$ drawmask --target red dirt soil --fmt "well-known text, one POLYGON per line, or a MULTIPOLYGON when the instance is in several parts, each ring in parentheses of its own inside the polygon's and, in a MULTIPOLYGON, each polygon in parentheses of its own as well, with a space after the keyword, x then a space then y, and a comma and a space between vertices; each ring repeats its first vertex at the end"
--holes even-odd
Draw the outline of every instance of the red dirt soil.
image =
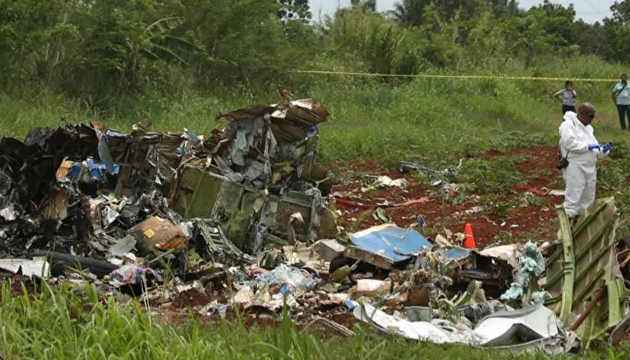
POLYGON ((190 308, 201 307, 206 305, 212 301, 212 300, 207 294, 196 289, 189 289, 178 294, 174 299, 170 307, 181 309, 186 308, 190 308))
MULTIPOLYGON (((557 231, 555 205, 563 203, 563 196, 541 195, 544 205, 509 209, 504 218, 482 212, 457 216, 452 215, 480 205, 473 196, 463 205, 454 205, 446 201, 443 211, 441 199, 432 196, 428 202, 397 208, 389 208, 385 209, 397 225, 403 227, 417 227, 419 215, 425 219, 425 227, 431 228, 436 223, 442 224, 453 233, 463 232, 465 223, 471 223, 477 245, 480 249, 492 242, 495 236, 502 232, 508 232, 514 236, 540 230, 540 240, 553 240, 557 231)), ((360 199, 346 199, 356 203, 373 204, 387 200, 392 203, 400 203, 429 196, 429 191, 421 185, 409 174, 402 174, 395 168, 384 169, 382 165, 369 160, 334 165, 336 168, 354 172, 358 171, 376 176, 386 175, 393 179, 405 178, 409 184, 405 190, 395 187, 378 190, 378 194, 362 193, 360 181, 348 186, 337 186, 332 189, 346 197, 350 192, 360 199)), ((564 189, 564 183, 560 172, 554 169, 559 157, 557 147, 540 146, 505 152, 487 152, 481 157, 488 160, 496 157, 522 155, 527 159, 518 165, 518 169, 522 171, 527 182, 525 186, 537 189, 564 189), (540 170, 550 169, 550 176, 540 176, 540 170)), ((344 212, 338 223, 348 231, 353 232, 381 224, 381 222, 372 217, 373 210, 363 210, 355 211, 346 207, 335 206, 344 212)), ((508 201, 521 195, 525 191, 521 190, 499 200, 508 201)), ((425 231, 424 235, 429 236, 437 235, 425 231)), ((440 233, 444 234, 444 230, 438 229, 440 233)), ((352 180, 359 180, 355 176, 352 180)))
MULTIPOLYGON (((11 281, 11 295, 14 297, 18 297, 24 295, 25 293, 32 297, 36 294, 35 285, 32 280, 25 276, 14 274, 1 270, 0 271, 0 284, 11 281)), ((0 300, 2 300, 2 295, 0 292, 0 300)))

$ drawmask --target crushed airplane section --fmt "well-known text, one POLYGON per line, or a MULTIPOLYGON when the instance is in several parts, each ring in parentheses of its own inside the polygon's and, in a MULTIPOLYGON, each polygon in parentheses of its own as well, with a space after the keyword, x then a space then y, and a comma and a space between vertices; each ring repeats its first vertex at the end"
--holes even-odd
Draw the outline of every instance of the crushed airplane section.
MULTIPOLYGON (((183 293, 214 297, 195 309, 199 315, 224 314, 234 308, 276 313, 286 304, 292 314, 312 314, 313 321, 326 322, 320 315, 345 305, 357 320, 366 322, 378 330, 416 340, 490 347, 514 351, 543 351, 552 354, 568 352, 610 333, 611 344, 625 337, 628 292, 624 280, 625 263, 621 266, 616 257, 622 252, 615 232, 620 222, 612 198, 599 200, 572 230, 562 207, 557 208, 561 231, 555 252, 545 259, 536 244, 498 246, 484 249, 463 248, 443 237, 428 239, 416 230, 386 224, 353 233, 341 232, 336 223, 337 214, 329 203, 333 180, 326 168, 316 162, 318 135, 310 136, 310 129, 328 120, 328 110, 315 99, 306 99, 275 105, 254 105, 216 116, 226 126, 214 129, 208 139, 189 132, 158 132, 143 124, 136 124, 128 135, 98 123, 32 129, 24 141, 4 137, 0 143, 0 270, 30 278, 53 277, 55 282, 94 282, 114 293, 126 294, 163 308, 183 293), (165 281, 167 272, 176 278, 165 281)), ((373 190, 406 184, 388 177, 379 177, 373 190)), ((378 209, 410 203, 368 205, 342 201, 341 206, 378 209)), ((339 324, 334 325, 344 336, 353 333, 339 324)), ((419 167, 415 164, 406 164, 406 172, 419 167)))

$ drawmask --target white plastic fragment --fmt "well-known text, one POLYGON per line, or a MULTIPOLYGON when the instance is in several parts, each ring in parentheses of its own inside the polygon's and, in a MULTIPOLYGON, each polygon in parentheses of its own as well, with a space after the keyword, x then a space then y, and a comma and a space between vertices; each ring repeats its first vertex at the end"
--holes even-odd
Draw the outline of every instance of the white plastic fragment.
POLYGON ((33 260, 23 259, 0 259, 0 269, 16 274, 20 273, 25 276, 32 278, 33 276, 47 278, 50 274, 50 266, 47 261, 43 258, 34 258, 33 260))

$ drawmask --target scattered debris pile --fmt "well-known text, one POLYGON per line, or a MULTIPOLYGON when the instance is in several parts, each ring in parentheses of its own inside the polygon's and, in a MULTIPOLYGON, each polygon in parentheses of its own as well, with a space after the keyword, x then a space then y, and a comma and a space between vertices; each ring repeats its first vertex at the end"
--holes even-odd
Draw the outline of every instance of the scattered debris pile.
POLYGON ((223 115, 230 123, 223 129, 215 129, 208 141, 187 131, 180 133, 151 132, 149 125, 137 124, 129 135, 112 130, 95 121, 91 126, 65 124, 57 129, 39 128, 30 132, 24 142, 11 138, 3 138, 0 148, 0 255, 20 256, 39 250, 58 250, 103 258, 118 240, 131 236, 141 252, 177 250, 185 247, 196 229, 190 219, 206 219, 240 250, 256 254, 268 241, 283 244, 315 240, 320 234, 335 237, 334 215, 327 210, 325 197, 332 187, 326 170, 314 162, 318 137, 306 137, 310 128, 326 120, 328 113, 318 101, 312 99, 295 101, 287 105, 252 106, 223 115))
MULTIPOLYGON (((587 344, 613 329, 612 343, 624 337, 627 292, 621 269, 616 257, 627 250, 616 248, 615 228, 619 225, 613 199, 600 200, 572 230, 561 206, 557 210, 561 226, 559 244, 547 260, 536 244, 506 245, 482 249, 464 248, 450 242, 451 234, 427 240, 420 232, 388 223, 351 234, 339 233, 328 199, 333 184, 326 169, 316 163, 318 135, 309 130, 326 120, 328 112, 318 101, 310 99, 269 106, 252 106, 217 116, 217 120, 227 119, 226 127, 216 128, 208 139, 190 132, 166 133, 152 131, 148 125, 136 124, 130 134, 124 134, 97 123, 33 129, 23 142, 5 137, 0 144, 0 270, 30 278, 47 278, 50 284, 95 282, 100 290, 123 301, 131 296, 169 313, 192 307, 199 316, 225 316, 236 309, 250 313, 278 313, 286 305, 293 318, 327 326, 347 337, 354 332, 325 318, 342 311, 385 332, 416 340, 552 353, 575 351, 583 339, 587 344)), ((369 191, 385 187, 407 186, 403 182, 380 176, 369 191)), ((405 206, 394 198, 391 203, 374 207, 405 206)), ((420 215, 419 230, 425 225, 420 215)))

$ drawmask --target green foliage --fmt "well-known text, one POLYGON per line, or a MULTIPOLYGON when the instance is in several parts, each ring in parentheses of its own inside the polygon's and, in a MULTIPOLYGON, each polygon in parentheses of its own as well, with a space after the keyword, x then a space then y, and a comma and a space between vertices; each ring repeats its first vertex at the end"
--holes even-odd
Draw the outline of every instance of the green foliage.
POLYGON ((464 162, 459 174, 459 181, 465 183, 472 184, 475 193, 480 194, 493 194, 497 195, 514 193, 513 185, 522 185, 526 182, 516 165, 525 159, 520 156, 506 156, 504 157, 498 157, 491 160, 486 160, 478 158, 469 159, 464 162))
POLYGON ((306 23, 312 16, 310 12, 310 9, 308 0, 277 0, 282 6, 278 11, 277 15, 279 19, 287 21, 297 20, 306 23))
MULTIPOLYGON (((94 286, 77 287, 67 286, 53 290, 44 283, 40 293, 33 296, 12 293, 8 282, 2 287, 0 313, 0 344, 3 358, 52 359, 247 359, 255 358, 266 359, 380 359, 391 360, 403 358, 413 360, 428 359, 462 359, 481 360, 490 359, 505 360, 514 358, 514 354, 456 345, 442 346, 429 343, 408 341, 400 337, 384 337, 367 325, 359 324, 354 327, 356 336, 352 338, 331 336, 329 329, 324 337, 298 330, 286 310, 267 327, 245 327, 245 319, 239 316, 232 324, 221 320, 200 322, 194 318, 194 313, 173 313, 160 315, 134 300, 122 306, 111 297, 101 302, 94 286)), ((601 359, 609 356, 609 347, 601 346, 601 351, 582 354, 584 359, 601 359)), ((522 353, 517 358, 528 360, 546 359, 542 353, 522 353)), ((624 359, 628 357, 628 347, 624 346, 614 351, 615 358, 624 359)), ((553 359, 563 359, 572 357, 557 356, 553 359)))
MULTIPOLYGON (((107 1, 85 0, 0 0, 0 89, 14 93, 30 89, 30 97, 42 92, 71 97, 101 111, 116 106, 120 97, 151 95, 178 96, 191 89, 205 94, 254 97, 279 84, 308 93, 316 77, 297 75, 291 71, 297 68, 399 74, 438 73, 447 74, 478 73, 540 76, 549 62, 573 62, 576 53, 595 54, 611 60, 624 61, 628 50, 629 20, 627 0, 612 6, 613 16, 602 23, 588 24, 576 20, 573 6, 564 7, 547 1, 526 11, 519 10, 515 0, 406 0, 399 2, 391 13, 378 13, 374 0, 356 0, 322 24, 312 24, 308 0, 117 0, 107 1)), ((339 80, 356 86, 364 80, 353 81, 339 80)), ((499 90, 493 84, 486 89, 499 90)), ((573 77, 583 74, 567 74, 573 77)))
POLYGON ((21 80, 25 79, 39 83, 46 83, 52 80, 53 69, 63 67, 68 45, 76 41, 79 33, 78 27, 70 22, 71 10, 74 5, 72 1, 34 0, 15 1, 11 0, 0 0, 0 69, 0 79, 3 84, 10 80, 21 80))
MULTIPOLYGON (((281 83, 299 97, 315 97, 328 106, 331 116, 323 126, 320 157, 329 162, 379 155, 386 161, 394 162, 410 155, 425 155, 450 150, 449 164, 457 164, 457 156, 476 156, 489 148, 502 150, 538 144, 553 144, 558 122, 557 103, 546 98, 563 85, 546 82, 526 82, 506 80, 402 79, 295 74, 292 68, 355 72, 375 72, 391 74, 492 75, 614 78, 621 68, 594 55, 584 56, 570 55, 586 24, 573 23, 574 9, 545 3, 526 12, 514 12, 512 1, 476 1, 474 15, 466 14, 459 2, 402 2, 407 12, 420 14, 422 21, 404 23, 373 10, 368 1, 340 11, 323 25, 301 21, 309 17, 307 3, 301 0, 215 0, 133 0, 129 1, 29 0, 0 0, 0 92, 1 128, 3 134, 23 136, 29 128, 46 124, 55 126, 61 116, 80 122, 96 114, 124 132, 135 121, 151 122, 159 130, 177 130, 185 127, 206 135, 214 125, 213 115, 249 104, 276 102, 275 87, 281 83), (290 19, 284 10, 297 12, 297 18, 290 19)), ((598 105, 597 129, 617 139, 614 109, 610 108, 610 83, 576 83, 580 96, 598 105)))
POLYGON ((630 2, 626 1, 616 1, 610 8, 613 14, 612 19, 617 22, 624 24, 630 24, 630 2))
MULTIPOLYGON (((541 229, 536 229, 529 232, 522 232, 515 234, 509 231, 504 230, 499 232, 493 239, 491 243, 496 244, 500 244, 504 245, 511 244, 523 244, 528 242, 541 243, 545 241, 554 241, 554 238, 547 238, 545 233, 549 230, 545 228, 539 228, 541 229)), ((552 222, 557 222, 557 219, 551 219, 552 222)))
POLYGON ((461 184, 458 184, 457 190, 452 197, 450 192, 446 192, 446 196, 448 201, 455 205, 462 205, 470 201, 471 193, 474 187, 473 185, 465 183, 461 184))
POLYGON ((530 192, 525 192, 514 198, 510 204, 511 208, 515 208, 536 207, 544 205, 544 200, 539 196, 530 192))

